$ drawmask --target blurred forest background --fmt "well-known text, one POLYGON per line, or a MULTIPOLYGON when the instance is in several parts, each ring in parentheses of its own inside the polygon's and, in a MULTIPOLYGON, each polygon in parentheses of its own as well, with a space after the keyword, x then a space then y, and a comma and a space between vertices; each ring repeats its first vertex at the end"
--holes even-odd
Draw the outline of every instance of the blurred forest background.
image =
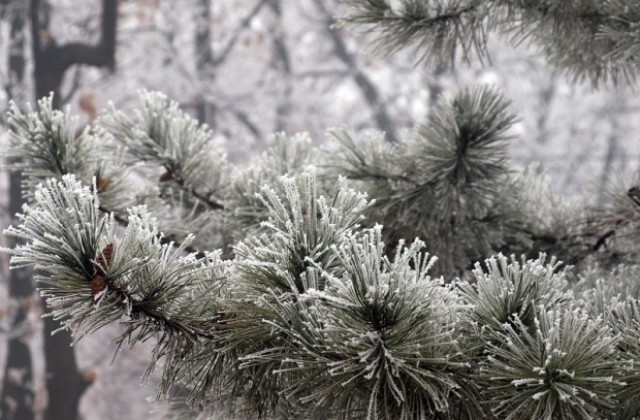
MULTIPOLYGON (((591 86, 552 71, 526 44, 514 49, 496 41, 490 45, 492 62, 463 64, 453 68, 424 69, 410 50, 385 60, 368 53, 358 34, 333 25, 335 16, 342 15, 339 0, 0 0, 0 134, 5 142, 6 112, 12 99, 22 108, 53 91, 57 105, 81 116, 81 124, 90 123, 110 102, 122 110, 136 106, 140 89, 163 91, 199 120, 213 128, 234 163, 242 164, 249 156, 263 151, 272 141, 272 133, 308 131, 317 143, 323 143, 326 128, 347 125, 354 130, 384 130, 390 142, 407 135, 442 95, 450 95, 466 85, 495 84, 512 102, 521 119, 513 132, 512 165, 547 173, 556 192, 601 203, 607 201, 606 189, 631 184, 640 159, 640 143, 636 138, 640 125, 640 101, 631 87, 591 86)), ((154 396, 154 378, 145 386, 138 385, 148 359, 144 348, 138 347, 111 365, 114 347, 108 342, 118 335, 117 329, 108 329, 70 348, 67 335, 49 336, 56 324, 41 321, 41 307, 25 272, 9 273, 6 254, 0 262, 0 381, 3 413, 16 409, 25 418, 67 419, 117 419, 148 415, 150 408, 143 397, 154 396)), ((19 179, 2 172, 0 207, 3 228, 20 206, 19 179)))

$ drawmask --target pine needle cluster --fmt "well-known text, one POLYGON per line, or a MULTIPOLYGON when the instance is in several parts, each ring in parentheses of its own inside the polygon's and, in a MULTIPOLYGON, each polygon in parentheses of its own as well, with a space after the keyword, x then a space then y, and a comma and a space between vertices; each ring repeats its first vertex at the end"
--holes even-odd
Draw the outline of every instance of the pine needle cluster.
POLYGON ((348 6, 348 14, 340 19, 344 24, 355 24, 363 27, 372 38, 372 50, 386 56, 408 47, 414 48, 417 56, 428 66, 451 65, 460 57, 467 62, 476 57, 482 61, 490 59, 487 46, 491 34, 496 33, 514 45, 526 43, 534 45, 549 62, 578 80, 589 80, 595 85, 611 80, 615 82, 633 82, 640 69, 637 52, 640 39, 637 27, 640 17, 640 4, 623 0, 601 1, 582 0, 572 1, 544 0, 539 1, 517 0, 478 1, 474 0, 343 0, 348 6))

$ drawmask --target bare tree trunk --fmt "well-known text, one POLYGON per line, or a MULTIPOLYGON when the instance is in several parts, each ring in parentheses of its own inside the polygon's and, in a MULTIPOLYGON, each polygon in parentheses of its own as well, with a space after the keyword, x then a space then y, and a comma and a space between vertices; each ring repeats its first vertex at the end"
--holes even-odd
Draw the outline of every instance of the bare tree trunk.
MULTIPOLYGON (((35 417, 32 358, 26 335, 20 331, 27 331, 28 313, 31 307, 30 303, 34 301, 34 289, 30 269, 18 269, 9 272, 9 289, 10 297, 16 304, 16 311, 11 323, 11 337, 8 341, 8 351, 2 387, 2 398, 0 402, 0 417, 9 420, 29 420, 35 417)), ((11 42, 9 56, 9 77, 4 86, 9 98, 22 103, 20 96, 24 96, 26 63, 25 52, 25 31, 27 15, 27 10, 20 0, 3 2, 5 12, 10 22, 11 42)), ((23 203, 21 195, 21 174, 11 174, 9 181, 9 211, 12 216, 20 211, 23 203)), ((7 246, 14 248, 19 242, 14 238, 9 238, 7 246)))
MULTIPOLYGON (((103 67, 114 68, 115 64, 116 31, 117 23, 117 0, 102 0, 102 21, 100 42, 96 45, 89 45, 82 43, 73 43, 58 45, 55 39, 51 37, 49 29, 49 17, 44 3, 39 0, 30 0, 30 14, 36 97, 40 98, 53 93, 53 106, 59 108, 61 98, 60 91, 65 72, 72 66, 80 64, 103 67)), ((78 410, 80 399, 91 382, 80 372, 76 363, 74 351, 70 346, 71 338, 67 330, 53 334, 59 327, 58 323, 50 318, 45 318, 45 335, 44 340, 48 402, 45 416, 47 420, 73 420, 78 418, 78 410)))
POLYGON ((54 107, 59 106, 60 102, 60 90, 65 72, 74 65, 86 65, 113 69, 115 65, 116 32, 117 22, 117 8, 118 0, 102 0, 102 29, 100 41, 97 45, 89 45, 82 43, 70 43, 62 45, 58 45, 55 39, 51 37, 48 27, 48 16, 42 12, 43 8, 40 0, 30 0, 30 14, 34 64, 34 72, 36 88, 36 94, 38 98, 54 93, 54 107))
MULTIPOLYGON (((35 302, 33 282, 30 269, 11 270, 9 277, 9 287, 10 297, 16 304, 16 311, 12 319, 10 337, 8 344, 8 351, 2 387, 2 399, 0 403, 0 418, 8 420, 24 420, 33 419, 35 415, 32 359, 26 332, 30 330, 28 323, 28 315, 32 307, 31 303, 35 302)), ((21 210, 21 177, 14 173, 10 178, 9 192, 10 196, 9 211, 13 214, 21 210)), ((18 241, 11 239, 7 244, 10 248, 19 245, 18 241)))
MULTIPOLYGON (((213 61, 212 39, 211 26, 211 0, 198 0, 194 8, 195 36, 195 48, 197 73, 201 82, 205 82, 212 83, 215 77, 215 67, 213 61)), ((202 96, 196 99, 196 108, 198 120, 202 123, 206 123, 213 128, 215 128, 214 114, 211 111, 213 107, 206 98, 202 96)))
POLYGON ((539 95, 541 100, 540 106, 541 112, 537 119, 537 125, 538 131, 537 142, 540 144, 545 144, 548 140, 548 121, 551 116, 552 103, 556 90, 556 81, 555 76, 549 81, 548 86, 544 86, 539 95))
POLYGON ((618 120, 619 116, 626 106, 626 101, 624 96, 614 95, 607 107, 607 113, 611 126, 611 130, 607 139, 607 151, 604 159, 602 171, 600 178, 598 202, 603 203, 606 198, 607 187, 610 182, 611 174, 614 169, 614 162, 620 153, 619 147, 620 125, 618 120))
MULTIPOLYGON (((3 394, 0 403, 0 418, 8 420, 26 420, 33 419, 35 415, 32 357, 25 332, 29 331, 28 321, 28 315, 32 307, 31 303, 36 301, 34 297, 34 288, 30 269, 20 269, 11 271, 9 275, 9 285, 10 297, 16 304, 16 312, 12 320, 11 331, 11 337, 8 343, 8 352, 2 388, 3 394)), ((10 179, 9 191, 10 197, 9 210, 13 215, 21 210, 21 178, 19 174, 11 174, 10 179)), ((15 247, 19 242, 10 238, 8 246, 15 247)))
POLYGON ((276 17, 277 21, 273 42, 275 51, 274 57, 271 62, 272 67, 281 74, 280 80, 282 80, 285 85, 276 109, 276 115, 275 132, 288 131, 288 120, 291 109, 291 96, 293 91, 291 62, 284 34, 282 18, 282 8, 280 0, 270 0, 268 5, 276 17))

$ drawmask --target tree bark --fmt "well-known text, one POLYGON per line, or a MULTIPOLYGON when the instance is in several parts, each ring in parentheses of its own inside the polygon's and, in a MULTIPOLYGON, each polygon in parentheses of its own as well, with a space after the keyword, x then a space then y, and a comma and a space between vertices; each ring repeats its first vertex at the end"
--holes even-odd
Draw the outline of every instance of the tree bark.
MULTIPOLYGON (((53 106, 57 109, 60 105, 60 91, 65 72, 73 65, 85 65, 107 67, 113 70, 115 66, 116 32, 117 24, 117 0, 102 0, 101 31, 100 42, 96 45, 89 45, 82 43, 71 43, 59 46, 51 34, 48 25, 48 18, 45 14, 40 0, 30 0, 30 12, 35 88, 37 98, 53 94, 53 106)), ((46 420, 70 420, 77 419, 80 399, 90 383, 79 370, 76 363, 74 351, 70 346, 71 338, 68 331, 52 332, 59 328, 59 324, 50 318, 45 318, 44 328, 45 334, 44 340, 48 402, 45 416, 46 420)))

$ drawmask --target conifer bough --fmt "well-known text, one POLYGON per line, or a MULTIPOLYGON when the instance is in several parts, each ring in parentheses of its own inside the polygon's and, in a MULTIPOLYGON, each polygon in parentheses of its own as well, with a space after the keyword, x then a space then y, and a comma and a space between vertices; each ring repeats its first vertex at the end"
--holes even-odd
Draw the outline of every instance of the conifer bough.
MULTIPOLYGON (((613 205, 605 209, 585 207, 577 211, 552 194, 543 177, 509 168, 507 149, 513 117, 508 100, 488 87, 465 89, 439 104, 406 140, 392 144, 376 133, 360 139, 345 129, 331 131, 331 154, 313 150, 307 135, 275 135, 272 149, 243 168, 231 166, 209 128, 196 122, 160 93, 142 92, 139 110, 130 114, 108 109, 92 128, 77 132, 75 117, 51 107, 51 97, 39 101, 37 109, 25 114, 13 105, 9 114, 11 168, 24 172, 27 202, 16 226, 4 231, 26 242, 11 250, 13 267, 32 265, 53 316, 78 339, 114 321, 123 324, 117 346, 155 338, 148 373, 161 361, 163 373, 158 393, 184 403, 171 405, 175 416, 208 418, 391 419, 632 419, 640 416, 639 250, 640 213, 632 191, 613 194, 613 205)), ((586 51, 600 54, 601 43, 615 47, 631 41, 636 5, 622 10, 620 2, 440 2, 401 1, 397 10, 382 0, 348 1, 353 11, 346 21, 379 25, 390 50, 417 39, 430 61, 457 45, 482 47, 477 35, 496 29, 549 44, 549 57, 573 36, 580 45, 588 34, 598 41, 586 51), (561 16, 573 18, 564 30, 558 22, 561 16)), ((613 75, 635 71, 635 55, 623 56, 612 47, 600 63, 613 75)), ((601 71, 572 62, 577 74, 604 76, 601 71)))
POLYGON ((452 64, 459 49, 464 60, 475 58, 488 60, 487 42, 492 31, 502 35, 512 44, 530 43, 537 47, 549 62, 576 78, 589 80, 595 84, 609 80, 631 82, 635 79, 640 63, 639 49, 640 41, 640 5, 637 1, 619 0, 596 1, 586 0, 571 1, 555 0, 396 0, 342 0, 348 7, 348 14, 341 18, 342 22, 364 26, 373 36, 373 50, 385 55, 412 46, 427 65, 452 64))

